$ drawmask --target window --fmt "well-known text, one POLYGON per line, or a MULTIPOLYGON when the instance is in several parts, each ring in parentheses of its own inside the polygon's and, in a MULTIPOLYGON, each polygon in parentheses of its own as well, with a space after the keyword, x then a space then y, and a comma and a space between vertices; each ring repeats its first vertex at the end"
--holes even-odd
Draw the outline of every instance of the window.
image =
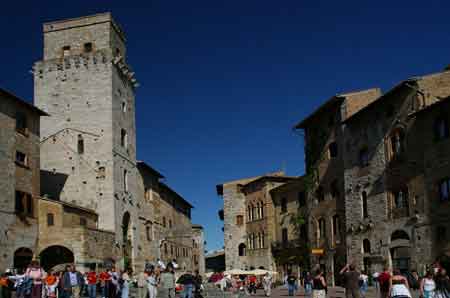
POLYGON ((65 47, 64 45, 62 49, 63 53, 63 56, 69 56, 70 54, 71 47, 67 45, 65 47))
POLYGON ((144 193, 144 197, 147 201, 151 201, 152 191, 150 188, 145 188, 144 193))
POLYGON ((318 238, 321 239, 325 239, 326 235, 325 224, 325 220, 322 218, 318 220, 318 238))
POLYGON ((123 175, 123 181, 124 185, 123 183, 124 191, 127 192, 128 192, 128 174, 127 170, 124 170, 123 175))
POLYGON ((86 218, 82 217, 80 217, 80 225, 82 226, 86 226, 87 225, 87 221, 86 218))
POLYGON ((260 218, 264 218, 264 204, 262 201, 260 204, 260 218))
POLYGON ((336 142, 332 142, 331 144, 330 142, 329 149, 329 156, 330 158, 334 158, 337 157, 338 153, 338 146, 336 142))
POLYGON ((93 44, 90 42, 86 43, 84 45, 84 52, 88 53, 92 51, 93 49, 93 44))
POLYGON ((301 207, 299 208, 306 206, 306 197, 305 192, 299 192, 298 195, 298 200, 297 198, 298 206, 299 207, 301 207))
POLYGON ((286 213, 287 211, 287 200, 284 196, 281 200, 281 213, 286 213))
POLYGON ((333 221, 333 236, 335 236, 335 237, 339 235, 340 224, 339 217, 338 215, 334 215, 332 219, 333 221))
POLYGON ((445 226, 438 226, 436 230, 436 236, 437 242, 445 242, 447 239, 447 230, 445 226))
POLYGON ((79 134, 78 137, 77 148, 78 154, 83 154, 84 152, 84 142, 83 138, 81 134, 79 134))
POLYGON ((443 116, 442 116, 437 119, 436 120, 434 124, 434 137, 435 141, 438 141, 443 140, 449 138, 449 129, 448 120, 443 116))
POLYGON ((256 220, 257 219, 256 216, 256 207, 252 205, 251 216, 252 220, 256 220))
POLYGON ((243 217, 242 215, 238 215, 237 217, 236 215, 236 224, 239 226, 243 225, 243 217))
POLYGON ((16 115, 16 131, 20 133, 25 134, 27 130, 27 118, 25 114, 21 112, 18 112, 16 115))
POLYGON ((330 188, 330 193, 332 198, 334 199, 338 199, 339 197, 339 191, 338 184, 337 180, 335 180, 331 183, 330 188))
POLYGON ((152 241, 152 223, 150 223, 150 224, 146 226, 146 233, 147 239, 148 241, 152 241))
POLYGON ((365 147, 361 149, 359 153, 359 163, 361 168, 367 167, 369 164, 369 153, 367 147, 365 147))
POLYGON ((172 221, 173 220, 169 219, 169 228, 172 228, 172 221))
POLYGON ((261 210, 260 204, 258 201, 256 204, 256 219, 260 219, 260 208, 261 210))
POLYGON ((127 143, 127 133, 125 129, 121 129, 121 146, 125 148, 127 148, 128 144, 127 143))
POLYGON ((245 256, 246 254, 246 247, 244 243, 240 243, 242 244, 239 244, 238 249, 238 255, 241 256, 245 256))
POLYGON ((371 248, 370 241, 368 239, 364 239, 363 242, 363 253, 369 253, 371 252, 371 248))
POLYGON ((250 205, 247 207, 247 217, 248 221, 251 221, 252 220, 251 215, 251 209, 252 209, 250 205))
POLYGON ((125 113, 127 110, 127 105, 126 101, 123 101, 121 107, 122 112, 125 113))
POLYGON ((50 213, 48 213, 47 216, 47 226, 53 226, 54 224, 54 214, 50 213))
POLYGON ((164 252, 167 256, 168 253, 168 250, 167 243, 164 243, 164 252))
POLYGON ((361 196, 362 204, 362 216, 363 218, 367 218, 368 216, 368 208, 367 193, 364 191, 363 191, 361 196))
POLYGON ((450 178, 447 178, 440 181, 439 186, 440 198, 441 202, 448 202, 450 199, 450 178))
POLYGON ((284 244, 288 242, 288 230, 287 228, 283 228, 282 231, 282 243, 284 244))
POLYGON ((164 216, 162 219, 162 223, 163 227, 166 227, 166 219, 164 216))
POLYGON ((406 188, 395 192, 394 193, 394 200, 395 208, 401 209, 402 208, 407 208, 408 206, 408 191, 406 188))
POLYGON ((28 160, 26 154, 23 153, 19 151, 16 151, 16 163, 21 165, 24 166, 28 166, 28 160))
POLYGON ((324 194, 323 187, 319 186, 317 190, 316 191, 316 195, 318 202, 321 202, 325 200, 325 196, 324 194))
POLYGON ((33 203, 32 196, 29 194, 20 191, 16 191, 15 194, 15 212, 18 214, 24 215, 32 217, 34 212, 33 207, 33 203))
POLYGON ((401 155, 404 151, 404 134, 402 130, 398 129, 391 135, 390 139, 390 143, 393 156, 394 157, 401 155))

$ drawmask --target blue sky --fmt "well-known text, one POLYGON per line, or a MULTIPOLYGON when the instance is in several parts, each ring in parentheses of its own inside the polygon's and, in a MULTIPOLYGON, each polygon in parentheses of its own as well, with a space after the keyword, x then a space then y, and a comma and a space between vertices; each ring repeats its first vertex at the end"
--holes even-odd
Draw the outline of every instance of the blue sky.
POLYGON ((450 61, 450 1, 383 1, 223 0, 75 1, 6 1, 0 11, 0 31, 2 39, 0 50, 0 86, 31 101, 33 92, 32 78, 29 72, 34 61, 39 60, 42 54, 41 22, 110 11, 126 32, 128 43, 128 60, 134 69, 141 86, 137 91, 138 158, 147 161, 165 175, 167 183, 195 205, 193 213, 194 222, 204 225, 209 249, 221 248, 223 244, 222 224, 216 215, 223 203, 215 192, 215 185, 225 181, 281 169, 285 165, 288 175, 301 175, 304 169, 303 143, 301 137, 292 131, 292 126, 328 98, 337 93, 376 87, 385 90, 404 78, 442 70, 450 61))

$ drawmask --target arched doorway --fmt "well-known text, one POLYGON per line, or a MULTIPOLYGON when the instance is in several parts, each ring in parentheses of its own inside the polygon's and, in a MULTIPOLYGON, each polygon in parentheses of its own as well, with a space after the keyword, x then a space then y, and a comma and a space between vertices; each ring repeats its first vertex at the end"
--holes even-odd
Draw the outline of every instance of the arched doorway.
POLYGON ((19 269, 25 269, 30 263, 32 259, 33 255, 32 250, 28 248, 24 247, 21 247, 14 252, 14 257, 13 264, 14 268, 19 269))
POLYGON ((239 244, 238 249, 238 255, 241 256, 245 256, 246 254, 246 245, 244 243, 240 243, 242 244, 239 244))
POLYGON ((73 252, 64 246, 54 245, 55 246, 50 246, 43 250, 40 254, 40 262, 42 267, 47 271, 57 265, 61 264, 70 263, 74 263, 74 256, 73 252))
POLYGON ((390 251, 391 255, 393 268, 398 269, 403 272, 410 270, 411 253, 410 250, 410 239, 409 234, 402 230, 395 230, 391 235, 391 247, 390 251))
POLYGON ((132 266, 132 243, 131 238, 132 240, 131 227, 131 220, 129 212, 128 211, 124 213, 122 223, 122 245, 123 251, 124 265, 124 269, 133 267, 132 266))

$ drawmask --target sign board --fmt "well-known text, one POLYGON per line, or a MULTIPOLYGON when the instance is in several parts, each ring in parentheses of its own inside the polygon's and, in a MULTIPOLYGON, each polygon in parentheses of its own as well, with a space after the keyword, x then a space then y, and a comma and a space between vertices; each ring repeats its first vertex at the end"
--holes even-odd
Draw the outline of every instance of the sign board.
POLYGON ((323 255, 324 253, 324 249, 320 249, 316 248, 317 249, 312 249, 311 252, 313 255, 323 255))

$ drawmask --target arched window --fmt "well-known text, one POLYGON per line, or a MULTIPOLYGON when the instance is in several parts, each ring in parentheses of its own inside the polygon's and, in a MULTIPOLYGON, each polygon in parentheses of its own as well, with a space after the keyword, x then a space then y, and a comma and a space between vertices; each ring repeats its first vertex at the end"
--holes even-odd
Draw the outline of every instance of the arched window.
POLYGON ((83 154, 84 152, 84 142, 83 138, 81 134, 78 135, 77 148, 78 154, 83 154))
POLYGON ((325 219, 321 218, 318 221, 318 239, 325 239, 326 237, 326 232, 325 219))
POLYGON ((438 141, 446 139, 449 137, 449 127, 447 118, 443 115, 436 119, 434 123, 434 137, 435 141, 438 141))
POLYGON ((123 183, 124 191, 127 192, 128 190, 128 174, 127 170, 124 170, 123 173, 123 181, 124 185, 123 183))
POLYGON ((238 249, 238 255, 241 256, 245 256, 246 254, 246 247, 244 243, 240 243, 242 244, 239 244, 238 249))
POLYGON ((125 148, 127 148, 128 144, 127 144, 128 142, 127 137, 127 133, 125 129, 121 129, 121 146, 125 148))
POLYGON ((264 204, 262 201, 260 204, 261 210, 261 214, 260 218, 264 218, 264 204))
POLYGON ((281 213, 286 213, 287 211, 287 200, 284 196, 282 199, 281 197, 281 213))
POLYGON ((260 219, 260 204, 258 201, 256 204, 256 219, 260 219))
POLYGON ((361 196, 362 204, 362 216, 363 218, 367 218, 368 216, 368 208, 367 193, 364 191, 363 191, 361 196))
POLYGON ((363 253, 369 253, 371 252, 371 248, 370 241, 368 239, 364 239, 363 242, 363 253))
POLYGON ((410 238, 408 234, 405 231, 401 230, 395 230, 391 235, 391 241, 400 240, 410 240, 410 238))
POLYGON ((247 210, 247 220, 250 221, 252 220, 251 214, 252 210, 251 212, 252 208, 251 205, 248 205, 247 210))
POLYGON ((54 214, 50 213, 48 213, 47 216, 47 226, 53 226, 54 224, 54 214))
POLYGON ((390 148, 391 146, 392 157, 397 157, 401 155, 405 150, 404 139, 404 131, 401 129, 397 129, 391 134, 390 139, 390 148))
POLYGON ((252 220, 256 220, 257 219, 256 216, 256 207, 252 205, 252 213, 251 214, 252 220))
POLYGON ((333 181, 330 186, 330 191, 331 197, 334 199, 338 199, 339 197, 340 192, 339 194, 339 192, 338 183, 336 179, 334 180, 333 181))

